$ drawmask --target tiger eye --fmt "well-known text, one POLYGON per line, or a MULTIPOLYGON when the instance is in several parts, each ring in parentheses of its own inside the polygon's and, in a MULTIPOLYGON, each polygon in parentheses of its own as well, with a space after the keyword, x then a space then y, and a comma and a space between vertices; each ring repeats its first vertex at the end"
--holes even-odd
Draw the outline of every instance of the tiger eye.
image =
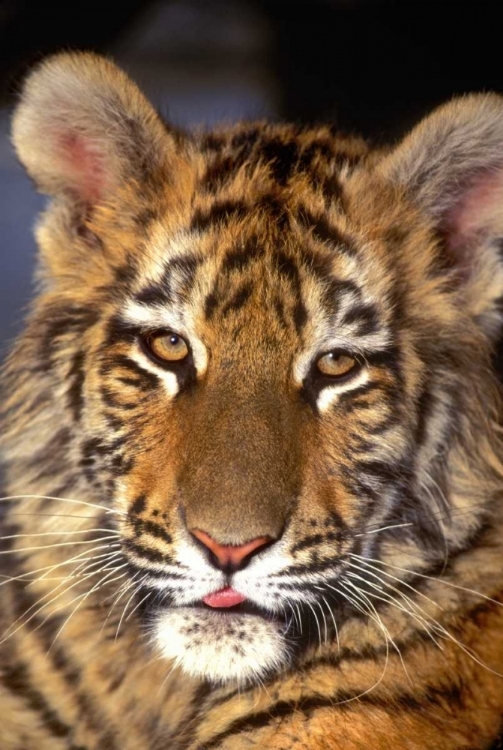
POLYGON ((340 378, 350 373, 357 365, 356 360, 348 354, 335 352, 329 352, 321 357, 317 362, 318 370, 324 375, 329 377, 340 378))
POLYGON ((157 333, 150 336, 146 339, 147 344, 149 349, 157 358, 167 362, 175 362, 183 360, 187 357, 189 352, 187 344, 183 338, 174 332, 168 331, 167 332, 157 333))

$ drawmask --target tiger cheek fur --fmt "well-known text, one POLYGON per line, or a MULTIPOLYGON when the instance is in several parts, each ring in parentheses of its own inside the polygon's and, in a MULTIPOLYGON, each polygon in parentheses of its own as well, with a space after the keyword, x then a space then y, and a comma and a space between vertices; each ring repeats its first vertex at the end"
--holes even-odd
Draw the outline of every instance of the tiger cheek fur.
POLYGON ((240 750, 248 747, 301 750, 384 748, 471 750, 488 747, 498 734, 503 710, 503 526, 499 388, 490 356, 500 331, 503 272, 499 251, 503 234, 503 100, 492 94, 457 99, 430 115, 393 149, 375 150, 332 129, 249 123, 209 133, 183 134, 163 123, 132 82, 109 61, 87 53, 50 58, 29 76, 13 122, 13 141, 20 159, 51 203, 36 228, 40 251, 37 299, 5 368, 3 450, 8 495, 2 501, 0 686, 1 750, 240 750))

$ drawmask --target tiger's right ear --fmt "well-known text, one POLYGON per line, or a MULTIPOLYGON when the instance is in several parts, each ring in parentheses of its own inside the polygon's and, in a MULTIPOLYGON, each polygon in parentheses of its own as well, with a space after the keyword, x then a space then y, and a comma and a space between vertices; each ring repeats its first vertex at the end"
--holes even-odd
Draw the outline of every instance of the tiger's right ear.
POLYGON ((154 109, 131 80, 116 66, 104 58, 90 53, 65 53, 51 57, 34 70, 25 83, 20 102, 14 115, 12 137, 19 158, 42 192, 52 195, 62 194, 88 206, 110 199, 120 186, 125 184, 141 186, 151 174, 166 171, 177 146, 175 135, 169 132, 154 109))

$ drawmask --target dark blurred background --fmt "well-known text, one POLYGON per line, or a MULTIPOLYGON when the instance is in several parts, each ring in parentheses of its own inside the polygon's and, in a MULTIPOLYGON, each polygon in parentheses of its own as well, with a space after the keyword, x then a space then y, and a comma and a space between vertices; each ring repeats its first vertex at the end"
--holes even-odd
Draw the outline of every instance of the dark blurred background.
POLYGON ((79 0, 63 3, 23 0, 0 0, 0 268, 0 356, 19 328, 30 291, 35 248, 31 233, 36 214, 44 203, 16 163, 9 142, 9 119, 21 80, 29 68, 46 54, 64 49, 90 49, 109 54, 130 73, 164 114, 183 127, 224 120, 262 117, 291 119, 302 122, 333 119, 342 129, 356 131, 376 141, 393 140, 432 107, 455 94, 484 90, 503 91, 503 65, 501 59, 501 2, 390 0, 169 0, 158 2, 131 0, 99 5, 79 0))

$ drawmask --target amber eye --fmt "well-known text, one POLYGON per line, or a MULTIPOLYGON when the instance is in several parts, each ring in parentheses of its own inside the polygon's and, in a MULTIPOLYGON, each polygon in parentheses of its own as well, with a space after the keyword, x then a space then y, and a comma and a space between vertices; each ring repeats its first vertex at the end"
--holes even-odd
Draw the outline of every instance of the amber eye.
POLYGON ((167 362, 178 362, 185 359, 189 353, 188 345, 182 337, 171 331, 164 331, 152 334, 144 338, 144 342, 149 353, 153 354, 155 358, 167 362))
POLYGON ((350 373, 358 367, 358 363, 356 359, 346 353, 334 351, 321 356, 316 363, 319 371, 326 376, 336 378, 342 378, 350 373))

